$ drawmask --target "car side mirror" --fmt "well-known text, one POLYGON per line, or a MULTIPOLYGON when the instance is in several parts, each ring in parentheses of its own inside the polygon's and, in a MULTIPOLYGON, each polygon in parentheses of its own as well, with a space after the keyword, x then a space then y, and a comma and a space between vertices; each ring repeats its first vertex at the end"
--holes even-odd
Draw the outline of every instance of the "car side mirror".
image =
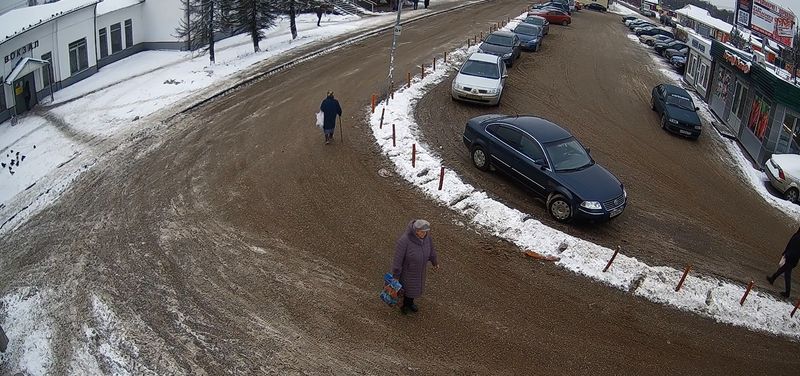
POLYGON ((503 78, 501 79, 506 79, 508 76, 507 72, 505 75, 504 73, 501 77, 503 78))
POLYGON ((586 150, 587 154, 590 154, 591 153, 591 149, 587 147, 586 150))

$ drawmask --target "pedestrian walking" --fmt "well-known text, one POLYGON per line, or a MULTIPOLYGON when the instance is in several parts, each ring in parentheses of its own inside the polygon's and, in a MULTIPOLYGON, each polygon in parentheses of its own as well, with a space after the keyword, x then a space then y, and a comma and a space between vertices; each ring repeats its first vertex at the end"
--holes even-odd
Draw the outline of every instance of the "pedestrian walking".
POLYGON ((800 258, 800 227, 797 231, 790 239, 784 251, 777 270, 772 276, 767 276, 767 280, 771 285, 782 273, 784 276, 785 288, 785 292, 780 295, 786 298, 790 297, 791 281, 791 272, 794 267, 796 267, 800 258))
POLYGON ((404 294, 404 299, 401 308, 401 313, 417 312, 418 308, 413 300, 422 296, 425 286, 427 263, 431 262, 435 269, 439 269, 437 254, 430 235, 430 223, 422 219, 410 221, 406 230, 397 241, 393 263, 392 272, 394 278, 400 281, 404 294))
POLYGON ((413 9, 416 10, 417 10, 418 6, 419 0, 412 0, 413 4, 413 9))
POLYGON ((427 9, 429 5, 430 1, 431 0, 424 0, 424 5, 425 9, 427 9))
POLYGON ((333 91, 328 91, 326 97, 321 104, 320 109, 323 113, 324 118, 323 125, 323 129, 325 137, 325 145, 329 144, 333 140, 333 136, 336 124, 336 118, 342 116, 342 110, 340 104, 334 97, 333 91))
POLYGON ((324 15, 325 10, 323 6, 324 5, 320 3, 317 7, 315 11, 318 18, 317 26, 321 26, 320 24, 323 13, 324 15))

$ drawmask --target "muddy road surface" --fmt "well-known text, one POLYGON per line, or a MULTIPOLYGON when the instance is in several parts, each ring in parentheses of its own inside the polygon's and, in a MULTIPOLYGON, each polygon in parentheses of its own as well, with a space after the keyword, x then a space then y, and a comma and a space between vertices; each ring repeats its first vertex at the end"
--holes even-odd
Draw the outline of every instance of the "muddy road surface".
MULTIPOLYGON (((516 247, 464 225, 458 216, 430 202, 420 193, 394 177, 380 177, 377 170, 391 167, 379 154, 364 119, 369 96, 384 84, 390 32, 299 65, 208 104, 166 125, 161 140, 144 140, 84 175, 60 201, 2 239, 1 292, 28 291, 19 299, 38 302, 52 330, 49 337, 55 361, 49 374, 75 374, 91 366, 105 373, 218 375, 223 374, 716 374, 793 374, 798 366, 798 343, 725 325, 638 299, 545 263, 526 259, 516 247), (412 218, 429 218, 443 268, 430 272, 418 314, 404 317, 378 300, 382 274, 389 269, 395 241, 412 218), (335 91, 344 108, 344 137, 327 146, 311 118, 328 89, 335 91)), ((439 51, 450 50, 495 21, 516 15, 526 2, 497 0, 405 26, 397 66, 413 69, 439 51)), ((514 67, 507 103, 525 93, 514 76, 541 63, 562 64, 570 58, 571 85, 553 73, 548 87, 588 84, 592 88, 599 71, 584 72, 588 51, 576 49, 562 56, 555 53, 593 25, 611 38, 621 37, 616 18, 589 14, 577 16, 573 27, 553 30, 541 54, 514 67)), ((647 216, 647 207, 669 200, 660 196, 648 204, 643 195, 657 183, 637 182, 620 173, 636 195, 636 206, 605 230, 566 230, 612 232, 647 216)), ((621 149, 637 136, 634 146, 650 153, 649 138, 663 138, 646 112, 632 112, 643 126, 611 144, 621 149)), ((616 171, 640 161, 632 156, 613 157, 613 148, 593 145, 597 158, 616 171)), ((606 95, 612 102, 599 120, 631 107, 630 101, 606 95)), ((533 101, 558 101, 565 107, 574 99, 528 92, 533 101)), ((667 138, 661 143, 701 150, 709 138, 695 145, 667 138)), ((596 59, 597 70, 612 69, 619 62, 596 59)), ((585 103, 590 90, 575 86, 573 95, 585 103)), ((455 119, 471 116, 445 100, 455 119)), ((576 106, 569 119, 580 125, 582 109, 576 106)), ((433 134, 430 139, 452 149, 445 136, 433 134)), ((672 234, 675 228, 663 228, 650 235, 672 234)), ((521 197, 510 188, 497 196, 521 197)), ((623 124, 607 121, 621 133, 623 124)), ((0 365, 0 374, 16 371, 0 365)), ((547 76, 534 74, 528 79, 543 80, 547 76)), ((467 165, 463 173, 475 178, 467 165)), ((629 89, 607 89, 624 94, 629 89)))

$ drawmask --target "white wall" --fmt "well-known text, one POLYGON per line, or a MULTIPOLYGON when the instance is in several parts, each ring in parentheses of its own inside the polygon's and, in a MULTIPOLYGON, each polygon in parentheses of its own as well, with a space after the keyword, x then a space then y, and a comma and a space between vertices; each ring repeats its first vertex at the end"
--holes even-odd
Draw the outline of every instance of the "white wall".
MULTIPOLYGON (((40 58, 49 51, 53 56, 53 61, 56 62, 56 55, 57 37, 55 31, 56 21, 51 21, 26 31, 5 42, 0 45, 0 76, 5 77, 12 72, 18 61, 25 57, 40 58), (24 46, 31 44, 35 43, 34 48, 18 56, 17 51, 24 46), (6 63, 5 58, 13 53, 16 55, 6 63)), ((5 102, 7 106, 11 106, 13 102, 13 91, 9 86, 5 86, 5 102)), ((37 90, 43 89, 43 83, 41 73, 35 73, 35 85, 37 90)), ((60 81, 59 70, 54 67, 54 82, 60 81)), ((69 67, 67 66, 67 76, 69 73, 69 67)))
POLYGON ((148 42, 179 42, 180 40, 174 36, 184 12, 180 0, 145 0, 143 6, 142 15, 147 22, 147 27, 144 40, 148 42))
MULTIPOLYGON (((97 16, 97 21, 95 33, 98 44, 100 43, 99 34, 99 29, 106 28, 107 42, 107 51, 111 56, 111 33, 110 26, 119 22, 121 28, 122 36, 122 45, 124 50, 126 45, 125 26, 125 20, 132 19, 133 35, 133 39, 132 44, 134 45, 145 42, 145 30, 147 29, 143 23, 142 12, 143 4, 139 4, 128 7, 105 14, 97 16)), ((100 55, 100 46, 98 45, 96 51, 98 59, 100 55)))
POLYGON ((67 15, 58 18, 54 21, 57 31, 56 51, 54 51, 54 71, 60 72, 57 75, 59 81, 70 77, 69 44, 82 38, 86 38, 88 54, 88 63, 90 68, 96 65, 96 53, 94 24, 95 18, 95 6, 93 5, 67 15))

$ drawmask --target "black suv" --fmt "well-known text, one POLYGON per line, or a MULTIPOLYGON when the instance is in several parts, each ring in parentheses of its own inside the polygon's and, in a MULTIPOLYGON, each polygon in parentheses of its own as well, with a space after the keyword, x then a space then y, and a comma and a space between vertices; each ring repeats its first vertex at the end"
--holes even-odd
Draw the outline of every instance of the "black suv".
POLYGON ((651 99, 651 109, 659 113, 662 116, 660 122, 662 129, 695 139, 699 138, 702 128, 702 124, 696 112, 699 108, 694 105, 690 96, 686 90, 673 85, 666 84, 662 84, 653 88, 651 99))

